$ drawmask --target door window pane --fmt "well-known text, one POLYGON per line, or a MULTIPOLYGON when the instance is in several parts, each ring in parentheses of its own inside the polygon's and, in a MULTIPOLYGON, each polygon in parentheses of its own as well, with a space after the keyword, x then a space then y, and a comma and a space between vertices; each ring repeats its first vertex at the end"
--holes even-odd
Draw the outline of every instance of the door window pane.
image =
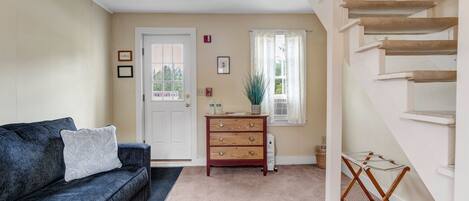
POLYGON ((173 63, 178 64, 182 64, 183 62, 183 45, 181 44, 173 44, 172 53, 173 51, 173 63))
POLYGON ((160 63, 160 65, 163 61, 162 62, 163 54, 162 44, 153 44, 152 47, 152 62, 155 63, 160 63))
POLYGON ((163 80, 162 64, 153 64, 153 81, 155 81, 159 80, 159 81, 163 80))
POLYGON ((171 80, 173 79, 173 75, 172 70, 173 72, 172 65, 170 64, 163 64, 164 80, 171 80))
POLYGON ((174 80, 183 80, 183 64, 175 64, 173 70, 174 80))
POLYGON ((182 96, 184 96, 183 91, 183 81, 174 81, 173 86, 173 91, 177 92, 177 99, 181 99, 185 98, 182 96))
POLYGON ((153 83, 153 92, 152 101, 184 101, 184 73, 183 44, 153 44, 152 47, 152 57, 153 75, 152 79, 153 83))
POLYGON ((163 47, 163 63, 170 63, 174 62, 172 60, 172 44, 164 44, 163 47))

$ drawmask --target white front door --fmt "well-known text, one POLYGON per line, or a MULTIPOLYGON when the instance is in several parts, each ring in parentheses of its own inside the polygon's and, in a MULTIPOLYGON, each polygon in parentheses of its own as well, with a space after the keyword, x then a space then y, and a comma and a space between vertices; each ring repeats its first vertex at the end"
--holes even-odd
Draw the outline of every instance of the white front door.
POLYGON ((151 145, 151 158, 154 160, 184 160, 191 159, 191 143, 192 131, 193 118, 192 111, 192 97, 191 90, 195 83, 195 73, 194 64, 192 59, 194 55, 190 35, 153 35, 149 36, 144 36, 144 72, 145 112, 145 121, 144 125, 146 143, 151 145))

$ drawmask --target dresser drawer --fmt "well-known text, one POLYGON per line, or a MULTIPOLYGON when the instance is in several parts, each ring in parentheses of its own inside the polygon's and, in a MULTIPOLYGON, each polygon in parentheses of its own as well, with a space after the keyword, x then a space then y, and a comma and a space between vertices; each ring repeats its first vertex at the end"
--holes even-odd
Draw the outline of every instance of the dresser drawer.
POLYGON ((212 118, 214 119, 210 119, 209 125, 210 127, 210 131, 263 131, 263 119, 245 118, 234 118, 230 119, 218 118, 212 118))
POLYGON ((263 153, 263 147, 211 147, 210 150, 210 159, 215 160, 236 160, 255 159, 262 159, 264 158, 263 153))
POLYGON ((263 145, 263 133, 210 133, 210 145, 216 145, 214 146, 225 145, 263 145))

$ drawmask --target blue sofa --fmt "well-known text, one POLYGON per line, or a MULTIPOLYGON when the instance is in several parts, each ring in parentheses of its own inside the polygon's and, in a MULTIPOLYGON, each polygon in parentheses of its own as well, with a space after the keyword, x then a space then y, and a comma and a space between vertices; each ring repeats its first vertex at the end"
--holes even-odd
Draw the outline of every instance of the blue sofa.
POLYGON ((65 183, 64 177, 65 169, 63 157, 64 144, 60 136, 61 129, 72 130, 77 130, 72 118, 65 118, 56 120, 31 123, 12 124, 0 126, 0 201, 20 200, 25 201, 39 200, 44 201, 127 201, 131 200, 140 201, 147 200, 150 194, 151 177, 150 160, 150 146, 143 144, 119 144, 118 155, 124 167, 65 183))

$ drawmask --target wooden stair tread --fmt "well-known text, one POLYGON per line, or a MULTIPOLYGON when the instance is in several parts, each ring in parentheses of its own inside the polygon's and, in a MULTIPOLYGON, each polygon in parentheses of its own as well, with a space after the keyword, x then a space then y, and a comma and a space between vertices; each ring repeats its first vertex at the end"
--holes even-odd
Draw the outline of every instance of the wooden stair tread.
POLYGON ((421 83, 424 82, 452 82, 456 81, 457 73, 456 71, 449 71, 427 70, 422 70, 420 71, 399 72, 397 73, 390 73, 378 75, 378 80, 402 79, 406 79, 412 81, 421 83))
POLYGON ((455 111, 409 111, 401 115, 401 118, 419 121, 427 122, 445 125, 454 125, 455 123, 455 117, 456 119, 455 111))
POLYGON ((373 0, 369 1, 359 0, 344 0, 344 2, 341 6, 349 10, 349 17, 353 18, 357 17, 372 16, 408 16, 427 9, 432 8, 437 4, 432 1, 412 0, 406 1, 384 0, 373 0))
POLYGON ((377 42, 366 45, 358 49, 357 52, 362 52, 370 49, 377 48, 386 50, 386 55, 448 55, 453 55, 457 53, 457 40, 383 40, 377 42))
POLYGON ((359 25, 364 26, 365 34, 425 34, 437 32, 450 28, 454 26, 458 25, 458 17, 427 18, 417 18, 395 17, 367 17, 359 19, 359 25))

